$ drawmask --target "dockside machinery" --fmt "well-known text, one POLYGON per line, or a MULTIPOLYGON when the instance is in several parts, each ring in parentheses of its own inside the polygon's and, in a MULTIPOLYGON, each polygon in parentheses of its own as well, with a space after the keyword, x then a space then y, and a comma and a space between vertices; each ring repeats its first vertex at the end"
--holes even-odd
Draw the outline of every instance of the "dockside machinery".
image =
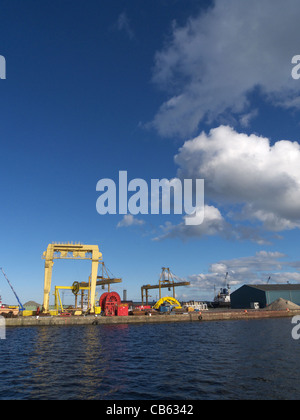
POLYGON ((90 292, 89 309, 91 313, 94 313, 95 307, 95 296, 99 264, 102 259, 102 255, 97 245, 85 245, 78 243, 53 243, 48 245, 47 249, 43 254, 43 259, 45 259, 44 289, 43 310, 45 314, 49 314, 49 302, 51 289, 52 273, 54 262, 55 259, 78 260, 90 260, 92 263, 92 267, 90 281, 90 292))

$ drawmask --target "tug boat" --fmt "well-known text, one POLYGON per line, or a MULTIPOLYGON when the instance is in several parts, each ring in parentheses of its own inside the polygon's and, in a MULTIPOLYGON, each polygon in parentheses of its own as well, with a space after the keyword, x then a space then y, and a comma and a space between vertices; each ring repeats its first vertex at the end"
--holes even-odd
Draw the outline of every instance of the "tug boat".
POLYGON ((218 293, 218 294, 215 293, 214 301, 212 303, 213 307, 216 308, 230 308, 231 304, 230 291, 230 287, 229 283, 226 284, 228 273, 226 273, 225 280, 225 287, 222 287, 218 293))

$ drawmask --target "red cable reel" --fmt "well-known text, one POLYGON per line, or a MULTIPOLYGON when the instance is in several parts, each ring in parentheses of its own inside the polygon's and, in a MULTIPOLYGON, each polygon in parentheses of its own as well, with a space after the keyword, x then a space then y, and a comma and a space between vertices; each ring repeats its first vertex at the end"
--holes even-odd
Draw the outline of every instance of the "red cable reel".
POLYGON ((117 310, 119 305, 121 305, 121 299, 118 293, 114 292, 110 292, 109 294, 108 292, 101 295, 99 303, 101 309, 105 314, 105 316, 113 316, 117 315, 117 310))

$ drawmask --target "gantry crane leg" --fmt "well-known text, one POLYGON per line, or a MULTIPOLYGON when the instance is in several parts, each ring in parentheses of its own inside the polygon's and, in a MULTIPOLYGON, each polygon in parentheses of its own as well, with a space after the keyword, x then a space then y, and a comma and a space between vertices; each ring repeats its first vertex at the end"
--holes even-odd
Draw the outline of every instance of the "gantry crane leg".
POLYGON ((50 312, 49 311, 49 304, 51 288, 51 283, 53 267, 53 260, 46 260, 45 263, 44 285, 44 296, 43 311, 46 313, 50 312))

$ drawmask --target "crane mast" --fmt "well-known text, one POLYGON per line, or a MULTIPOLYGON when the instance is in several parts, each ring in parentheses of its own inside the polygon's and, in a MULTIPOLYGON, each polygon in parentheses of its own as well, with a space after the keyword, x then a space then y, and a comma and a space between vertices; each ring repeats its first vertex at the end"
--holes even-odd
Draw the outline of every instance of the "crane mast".
POLYGON ((15 296, 17 300, 20 307, 20 311, 24 311, 25 309, 22 304, 12 285, 6 275, 3 269, 4 268, 0 268, 0 269, 2 272, 9 285, 15 296))

